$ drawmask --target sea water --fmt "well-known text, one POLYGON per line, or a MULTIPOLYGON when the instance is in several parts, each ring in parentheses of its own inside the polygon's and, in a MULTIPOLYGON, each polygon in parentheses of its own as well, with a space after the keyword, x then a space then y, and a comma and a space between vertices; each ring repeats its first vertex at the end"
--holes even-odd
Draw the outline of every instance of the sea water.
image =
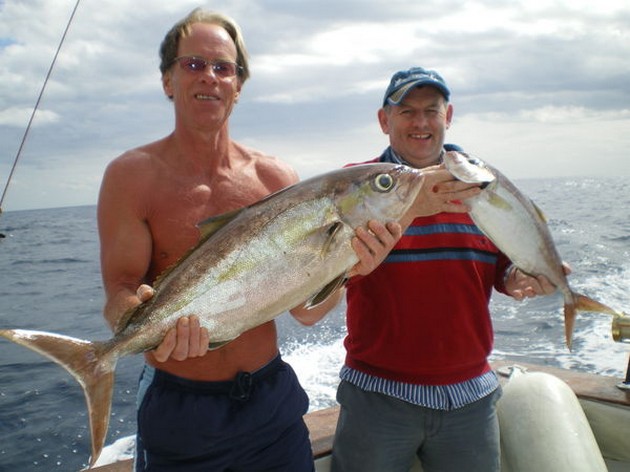
MULTIPOLYGON (((0 232, 6 236, 0 240, 0 328, 18 328, 51 331, 90 340, 107 339, 111 334, 101 315, 104 298, 99 269, 95 206, 11 212, 0 215, 0 232)), ((83 393, 76 381, 60 367, 45 358, 0 338, 0 472, 76 471, 86 466, 90 452, 90 437, 83 393)), ((516 181, 517 185, 544 210, 559 251, 573 269, 570 281, 573 289, 621 310, 630 311, 630 188, 622 178, 612 179, 549 179, 516 181)), ((509 359, 515 362, 531 362, 624 378, 630 345, 615 343, 610 334, 611 320, 609 316, 588 313, 578 315, 572 353, 565 347, 561 297, 552 296, 519 302, 495 293, 491 304, 495 331, 495 348, 490 359, 509 359)), ((293 366, 310 397, 312 411, 334 404, 339 369, 344 359, 343 339, 345 332, 343 304, 314 327, 303 327, 286 314, 278 318, 280 344, 284 359, 293 366)), ((112 411, 106 449, 99 464, 131 455, 135 430, 135 402, 137 379, 142 363, 142 355, 121 358, 116 373, 112 411)))

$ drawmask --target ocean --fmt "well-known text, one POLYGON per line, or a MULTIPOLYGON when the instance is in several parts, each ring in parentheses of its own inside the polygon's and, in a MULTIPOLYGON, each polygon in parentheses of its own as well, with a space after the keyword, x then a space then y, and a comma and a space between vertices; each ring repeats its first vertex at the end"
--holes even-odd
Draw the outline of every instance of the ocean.
MULTIPOLYGON (((68 208, 6 212, 0 216, 0 232, 6 236, 0 240, 0 328, 19 328, 51 331, 91 340, 111 337, 101 314, 104 299, 99 270, 98 245, 94 206, 68 208)), ((23 472, 77 471, 86 466, 90 452, 90 441, 85 404, 81 388, 61 367, 22 347, 0 339, 0 472, 23 472)), ((517 185, 544 210, 559 251, 573 269, 570 282, 574 290, 588 295, 618 309, 630 312, 630 187, 623 178, 597 179, 563 178, 515 181, 517 185)), ((565 347, 561 297, 556 295, 519 302, 495 293, 491 301, 496 345, 490 359, 509 359, 515 362, 531 362, 624 378, 628 362, 629 344, 615 343, 610 336, 611 320, 608 316, 588 313, 578 315, 572 353, 565 347)), ((310 397, 311 411, 333 405, 339 370, 343 361, 344 306, 340 305, 332 314, 314 327, 301 326, 285 313, 278 318, 281 351, 285 360, 293 366, 310 397)), ((106 449, 99 463, 127 457, 135 429, 135 400, 137 379, 142 363, 142 355, 122 358, 117 368, 113 407, 106 449)))

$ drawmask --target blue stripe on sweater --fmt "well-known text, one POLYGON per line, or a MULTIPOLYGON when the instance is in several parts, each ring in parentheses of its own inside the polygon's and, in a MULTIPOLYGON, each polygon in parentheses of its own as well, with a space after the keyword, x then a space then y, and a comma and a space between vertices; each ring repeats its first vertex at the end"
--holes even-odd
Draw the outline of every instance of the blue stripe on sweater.
POLYGON ((473 260, 492 264, 496 263, 497 258, 497 254, 484 251, 475 250, 467 248, 442 248, 439 250, 395 250, 390 253, 385 260, 384 263, 421 262, 440 260, 473 260))

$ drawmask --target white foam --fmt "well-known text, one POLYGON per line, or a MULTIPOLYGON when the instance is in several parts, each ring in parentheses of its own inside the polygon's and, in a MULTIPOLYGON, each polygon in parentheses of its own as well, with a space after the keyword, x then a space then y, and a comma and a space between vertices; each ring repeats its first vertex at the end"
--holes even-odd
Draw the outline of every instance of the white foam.
POLYGON ((301 384, 309 395, 310 403, 309 412, 331 406, 335 404, 336 389, 339 382, 338 374, 345 356, 345 350, 343 346, 343 336, 337 339, 329 340, 324 344, 306 343, 302 344, 292 343, 283 347, 283 359, 291 365, 296 372, 301 384))
POLYGON ((135 436, 128 436, 119 439, 112 444, 105 447, 95 464, 95 466, 101 466, 133 458, 135 447, 135 436))

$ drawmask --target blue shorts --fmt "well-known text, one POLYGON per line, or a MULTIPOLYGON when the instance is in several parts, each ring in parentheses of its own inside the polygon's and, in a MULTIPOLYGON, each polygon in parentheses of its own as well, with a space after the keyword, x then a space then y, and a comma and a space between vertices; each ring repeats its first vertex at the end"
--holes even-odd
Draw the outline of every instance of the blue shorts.
POLYGON ((308 410, 308 398, 291 367, 278 357, 254 373, 240 372, 233 381, 219 382, 195 381, 178 377, 146 365, 141 376, 138 397, 138 427, 135 471, 166 472, 184 470, 188 472, 227 471, 314 472, 314 465, 308 430, 302 417, 308 410))

